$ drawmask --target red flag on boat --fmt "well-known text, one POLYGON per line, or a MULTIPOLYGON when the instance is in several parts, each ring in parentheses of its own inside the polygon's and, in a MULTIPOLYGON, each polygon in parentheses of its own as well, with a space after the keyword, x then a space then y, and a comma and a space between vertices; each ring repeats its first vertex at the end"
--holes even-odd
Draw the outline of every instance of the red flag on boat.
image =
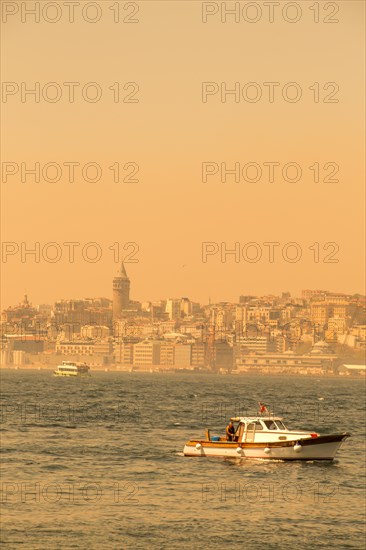
POLYGON ((269 413, 267 412, 269 412, 265 405, 263 403, 259 402, 258 401, 259 407, 259 414, 269 413))

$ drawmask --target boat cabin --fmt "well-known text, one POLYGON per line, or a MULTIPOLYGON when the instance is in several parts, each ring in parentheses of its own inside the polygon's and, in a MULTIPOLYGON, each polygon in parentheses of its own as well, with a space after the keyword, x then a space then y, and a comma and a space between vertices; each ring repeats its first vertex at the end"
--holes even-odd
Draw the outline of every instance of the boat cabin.
MULTIPOLYGON (((290 430, 284 425, 282 417, 272 416, 258 416, 256 417, 234 417, 229 419, 234 423, 235 433, 232 440, 239 443, 270 442, 292 440, 300 437, 304 438, 317 437, 319 434, 296 430, 294 431, 290 430)), ((226 436, 225 438, 216 438, 220 440, 227 440, 226 436)))
POLYGON ((55 375, 74 376, 86 374, 89 372, 90 368, 86 363, 82 363, 69 361, 63 361, 57 368, 54 373, 55 375))
POLYGON ((265 416, 260 416, 256 417, 236 417, 229 419, 234 423, 235 431, 234 441, 243 442, 253 442, 262 439, 260 436, 265 434, 264 440, 268 441, 268 434, 271 440, 278 440, 278 436, 288 431, 286 427, 283 423, 281 417, 265 416))

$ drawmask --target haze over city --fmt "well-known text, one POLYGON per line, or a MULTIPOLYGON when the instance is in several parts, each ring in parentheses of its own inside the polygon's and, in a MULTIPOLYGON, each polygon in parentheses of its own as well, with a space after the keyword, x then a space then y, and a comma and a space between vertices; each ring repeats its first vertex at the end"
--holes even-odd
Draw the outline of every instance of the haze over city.
MULTIPOLYGON (((2 306, 16 304, 25 287, 35 303, 88 295, 105 295, 111 271, 126 254, 125 243, 138 243, 137 264, 128 265, 134 280, 134 296, 142 301, 186 294, 199 302, 233 300, 241 293, 263 294, 287 291, 298 295, 303 288, 326 288, 336 292, 364 292, 364 169, 363 26, 362 2, 342 2, 342 23, 321 23, 338 19, 332 6, 320 11, 319 24, 315 23, 315 9, 303 8, 299 22, 292 24, 282 17, 282 7, 276 9, 274 22, 270 24, 266 7, 256 25, 230 15, 222 24, 220 11, 204 20, 201 2, 148 2, 139 5, 140 23, 116 23, 105 3, 98 23, 88 24, 75 7, 75 22, 70 25, 66 6, 61 6, 59 23, 34 22, 34 15, 8 14, 3 28, 3 130, 7 137, 2 150, 2 240, 19 247, 19 252, 2 261, 2 306), (263 257, 255 264, 229 257, 222 264, 219 253, 202 263, 202 242, 225 243, 228 250, 254 241, 262 247, 263 257), (23 262, 20 254, 21 242, 29 251, 56 241, 63 254, 55 264, 41 257, 38 264, 30 253, 23 262), (298 263, 285 262, 280 251, 288 242, 297 242, 304 253, 298 263), (96 241, 103 252, 100 262, 90 263, 80 255, 83 245, 96 241), (336 263, 324 263, 327 242, 337 245, 336 263), (275 262, 269 263, 265 242, 279 242, 275 262), (78 242, 74 264, 68 261, 66 242, 78 242), (319 242, 321 256, 317 264, 309 247, 319 242), (115 265, 111 246, 119 242, 121 255, 115 265), (260 90, 262 95, 257 102, 246 101, 260 90), (74 103, 69 98, 70 82, 74 82, 74 103), (96 85, 103 95, 95 103, 96 85), (290 162, 300 168, 283 170, 290 162), (121 97, 115 102, 118 82, 121 97)), ((288 10, 287 20, 296 16, 296 6, 288 10)))

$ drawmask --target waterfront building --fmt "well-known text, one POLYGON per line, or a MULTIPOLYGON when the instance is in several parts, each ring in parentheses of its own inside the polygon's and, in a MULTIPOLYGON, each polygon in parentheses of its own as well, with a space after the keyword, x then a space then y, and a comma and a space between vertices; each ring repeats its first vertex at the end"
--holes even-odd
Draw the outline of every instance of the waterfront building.
POLYGON ((176 367, 185 368, 190 367, 192 363, 192 347, 190 344, 176 343, 174 347, 174 364, 176 367))
POLYGON ((148 366, 159 365, 160 361, 160 342, 155 340, 144 340, 135 344, 134 343, 133 360, 133 364, 136 366, 148 366))

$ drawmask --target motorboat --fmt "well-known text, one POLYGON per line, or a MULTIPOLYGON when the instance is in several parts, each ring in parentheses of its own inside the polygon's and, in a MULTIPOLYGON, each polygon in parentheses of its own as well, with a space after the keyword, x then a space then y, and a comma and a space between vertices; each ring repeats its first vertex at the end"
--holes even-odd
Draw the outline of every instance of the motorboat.
POLYGON ((63 361, 60 365, 59 364, 54 372, 54 376, 85 376, 89 374, 90 367, 85 363, 76 362, 68 361, 63 361))
POLYGON ((283 422, 283 417, 268 415, 260 415, 249 417, 234 417, 230 419, 234 427, 233 434, 223 437, 210 435, 210 430, 206 430, 206 439, 192 439, 185 444, 183 452, 185 456, 198 457, 212 457, 269 459, 276 460, 333 460, 342 443, 351 435, 347 432, 334 434, 321 434, 314 432, 288 429, 283 422))

